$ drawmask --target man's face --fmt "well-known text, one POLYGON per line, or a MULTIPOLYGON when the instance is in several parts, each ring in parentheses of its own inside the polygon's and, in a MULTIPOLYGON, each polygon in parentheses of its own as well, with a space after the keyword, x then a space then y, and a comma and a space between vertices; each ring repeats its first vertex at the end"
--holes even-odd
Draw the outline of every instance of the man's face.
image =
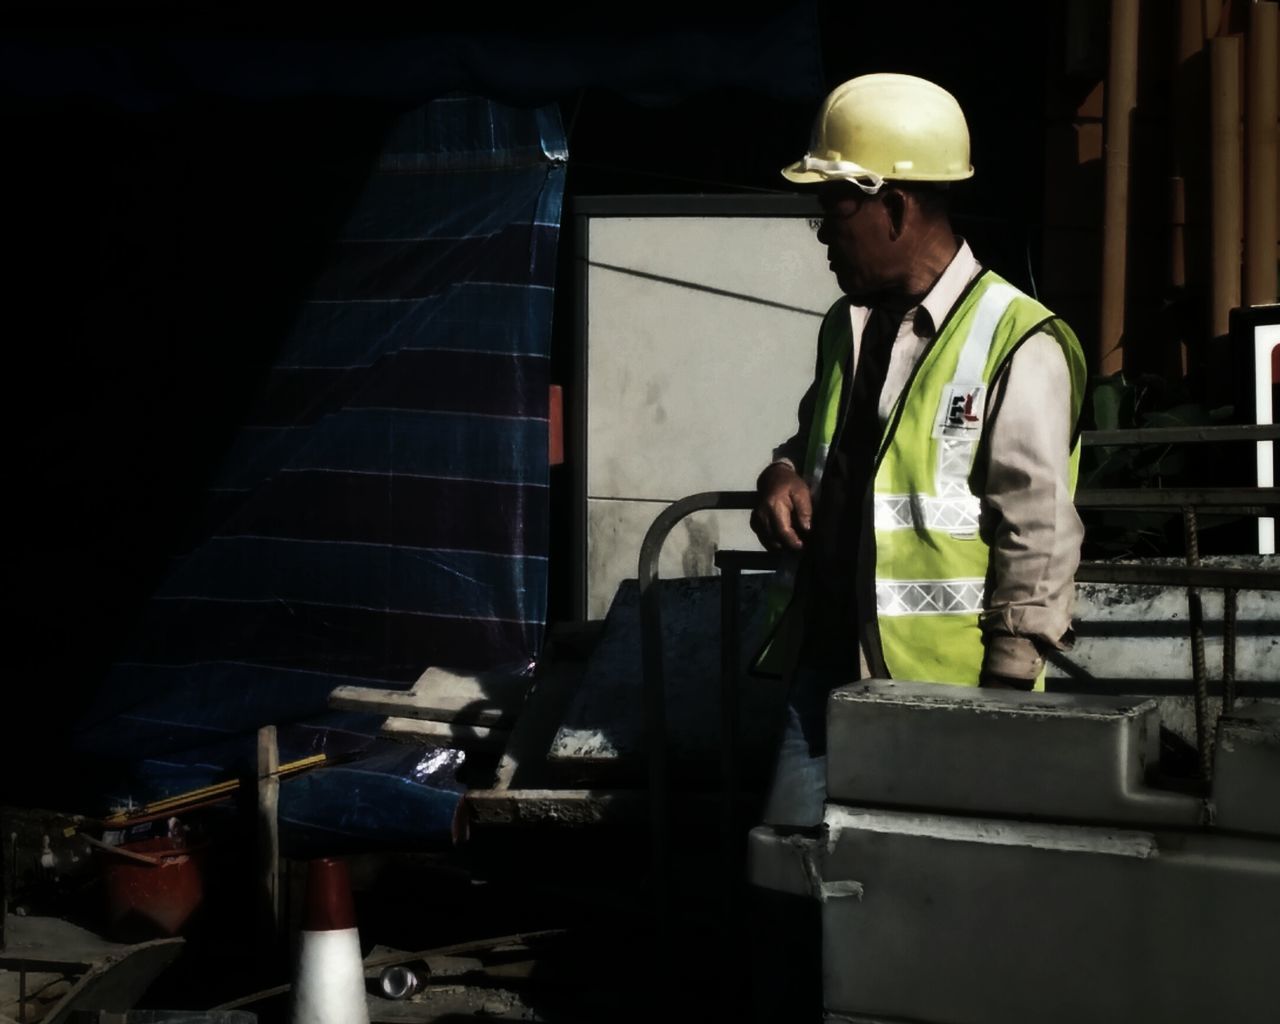
POLYGON ((824 216, 817 234, 818 240, 826 246, 830 266, 843 292, 856 300, 873 295, 886 285, 884 260, 890 227, 889 220, 879 195, 868 195, 851 183, 833 182, 819 186, 818 197, 824 216))

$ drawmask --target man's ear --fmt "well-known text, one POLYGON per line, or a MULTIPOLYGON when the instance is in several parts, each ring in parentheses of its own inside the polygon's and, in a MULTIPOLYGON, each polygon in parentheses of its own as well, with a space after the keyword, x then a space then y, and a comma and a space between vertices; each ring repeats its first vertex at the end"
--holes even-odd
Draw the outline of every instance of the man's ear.
POLYGON ((890 225, 890 238, 896 241, 901 235, 904 227, 906 216, 907 197, 901 190, 889 188, 882 193, 882 200, 890 225))

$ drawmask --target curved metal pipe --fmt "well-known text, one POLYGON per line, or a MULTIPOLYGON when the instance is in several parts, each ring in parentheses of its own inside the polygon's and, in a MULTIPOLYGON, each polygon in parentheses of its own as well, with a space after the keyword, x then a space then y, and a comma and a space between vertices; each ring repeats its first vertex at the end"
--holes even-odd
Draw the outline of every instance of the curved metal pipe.
POLYGON ((646 750, 648 755, 652 854, 656 906, 660 918, 665 918, 668 887, 668 799, 665 682, 663 659, 660 594, 657 587, 659 555, 670 531, 684 518, 694 512, 716 509, 748 510, 754 507, 757 500, 755 491, 713 491, 691 495, 669 505, 654 519, 641 544, 638 566, 641 638, 641 656, 646 750))

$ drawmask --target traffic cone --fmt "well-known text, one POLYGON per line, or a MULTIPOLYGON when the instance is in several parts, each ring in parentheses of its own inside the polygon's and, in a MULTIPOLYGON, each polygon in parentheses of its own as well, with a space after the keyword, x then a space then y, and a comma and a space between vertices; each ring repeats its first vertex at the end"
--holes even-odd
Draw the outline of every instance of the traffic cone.
POLYGON ((363 965, 351 891, 349 868, 345 861, 331 858, 312 860, 308 866, 304 918, 299 937, 299 955, 294 981, 290 1024, 369 1024, 363 965))

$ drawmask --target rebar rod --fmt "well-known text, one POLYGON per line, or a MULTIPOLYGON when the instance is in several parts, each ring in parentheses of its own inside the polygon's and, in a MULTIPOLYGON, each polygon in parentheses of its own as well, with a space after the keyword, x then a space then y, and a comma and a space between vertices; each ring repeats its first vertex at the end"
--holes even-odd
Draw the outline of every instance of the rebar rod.
MULTIPOLYGON (((1192 669, 1194 689, 1196 747, 1202 778, 1207 783, 1212 779, 1212 761, 1208 738, 1208 707, 1207 676, 1205 664, 1203 612, 1199 589, 1193 585, 1187 589, 1189 621, 1191 636, 1192 669)), ((1194 568, 1199 566, 1198 536, 1196 512, 1194 506, 1184 506, 1183 511, 1184 533, 1187 565, 1194 568)))
POLYGON ((1223 626, 1224 636, 1222 713, 1229 713, 1233 710, 1236 697, 1236 654, 1237 632, 1237 591, 1233 588, 1226 588, 1224 592, 1224 615, 1223 626))

